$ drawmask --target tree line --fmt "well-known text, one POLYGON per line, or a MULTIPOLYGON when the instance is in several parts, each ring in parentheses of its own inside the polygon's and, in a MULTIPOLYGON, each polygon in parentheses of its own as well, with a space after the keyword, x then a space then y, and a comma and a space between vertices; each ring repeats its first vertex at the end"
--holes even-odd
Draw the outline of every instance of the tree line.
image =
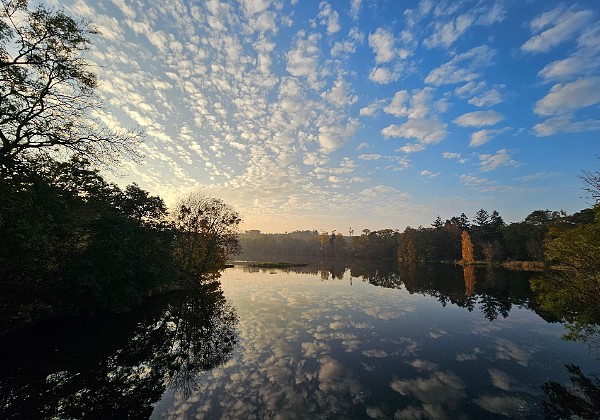
POLYGON ((496 210, 489 212, 483 209, 478 210, 471 221, 463 212, 460 216, 454 216, 443 221, 439 215, 429 227, 407 228, 402 232, 396 229, 386 229, 371 231, 365 228, 360 235, 344 235, 335 232, 329 233, 315 230, 297 231, 288 233, 264 234, 256 230, 246 232, 240 235, 240 242, 244 256, 248 258, 301 256, 308 257, 332 257, 366 259, 398 260, 404 263, 483 261, 490 263, 505 261, 544 261, 544 247, 551 228, 561 226, 565 227, 589 223, 594 220, 594 211, 590 208, 568 216, 564 211, 536 210, 529 214, 523 221, 507 224, 496 210), (465 246, 471 246, 470 257, 464 258, 465 246))

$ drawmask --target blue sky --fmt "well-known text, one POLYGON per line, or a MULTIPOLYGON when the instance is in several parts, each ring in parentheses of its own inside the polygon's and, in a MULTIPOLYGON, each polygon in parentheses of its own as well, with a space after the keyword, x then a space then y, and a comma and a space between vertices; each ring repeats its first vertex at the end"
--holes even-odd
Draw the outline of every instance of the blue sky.
POLYGON ((578 173, 598 169, 600 145, 600 2, 593 0, 576 2, 507 0, 453 1, 281 1, 263 0, 215 1, 53 0, 47 4, 93 22, 103 35, 94 36, 89 57, 102 81, 99 92, 108 105, 99 115, 115 127, 141 127, 146 133, 143 163, 123 162, 119 184, 134 182, 174 204, 178 197, 196 189, 222 199, 242 213, 245 228, 270 232, 312 229, 340 231, 428 226, 438 214, 445 219, 464 212, 471 218, 478 209, 498 210, 506 221, 520 221, 534 209, 563 209, 571 213, 587 207, 578 173))

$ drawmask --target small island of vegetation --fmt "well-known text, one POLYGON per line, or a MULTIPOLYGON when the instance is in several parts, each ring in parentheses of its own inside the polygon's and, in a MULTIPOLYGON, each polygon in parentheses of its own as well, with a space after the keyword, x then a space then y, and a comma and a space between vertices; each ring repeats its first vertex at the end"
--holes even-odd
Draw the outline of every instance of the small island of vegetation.
POLYGON ((253 262, 248 264, 249 267, 256 268, 279 268, 302 267, 306 267, 309 263, 297 263, 280 261, 278 262, 253 262))

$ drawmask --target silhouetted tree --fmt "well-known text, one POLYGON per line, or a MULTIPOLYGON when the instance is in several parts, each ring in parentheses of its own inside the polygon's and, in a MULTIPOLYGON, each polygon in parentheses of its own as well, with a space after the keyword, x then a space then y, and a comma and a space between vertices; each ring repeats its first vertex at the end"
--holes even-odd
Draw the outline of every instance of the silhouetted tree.
POLYGON ((112 130, 97 115, 103 104, 95 92, 98 82, 84 56, 90 45, 89 36, 98 33, 88 22, 76 21, 61 11, 51 11, 39 6, 33 10, 28 7, 28 0, 2 0, 0 8, 0 166, 14 165, 28 151, 57 147, 64 148, 91 159, 115 158, 116 154, 124 152, 135 154, 134 146, 140 137, 138 133, 112 130))
POLYGON ((580 177, 584 184, 583 188, 591 199, 593 200, 597 206, 600 202, 600 169, 593 172, 585 170, 583 170, 580 177))
POLYGON ((229 256, 240 252, 239 243, 237 237, 241 220, 238 213, 232 208, 219 199, 207 197, 199 193, 193 193, 180 199, 173 213, 173 217, 177 233, 175 252, 176 260, 180 265, 184 275, 182 280, 194 282, 203 280, 206 276, 211 277, 223 268, 229 256))
POLYGON ((489 213, 485 210, 483 209, 479 209, 481 210, 478 210, 474 218, 473 219, 473 223, 478 227, 482 227, 480 228, 487 227, 490 223, 490 217, 489 213))
POLYGON ((494 210, 491 215, 490 218, 490 224, 492 228, 493 229, 499 229, 505 225, 505 224, 502 218, 496 210, 494 210))

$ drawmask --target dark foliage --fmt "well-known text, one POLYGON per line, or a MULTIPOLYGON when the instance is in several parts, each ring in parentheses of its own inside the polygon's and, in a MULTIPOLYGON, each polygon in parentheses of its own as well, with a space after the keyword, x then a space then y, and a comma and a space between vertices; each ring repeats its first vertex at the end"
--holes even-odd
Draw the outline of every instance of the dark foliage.
POLYGON ((3 198, 0 204, 0 273, 2 293, 2 312, 7 326, 29 321, 45 315, 66 312, 93 312, 99 309, 124 310, 138 304, 155 288, 173 277, 175 269, 172 259, 173 235, 162 220, 166 215, 166 207, 160 198, 150 196, 133 184, 124 193, 116 185, 107 183, 85 160, 75 158, 68 162, 57 162, 43 157, 21 165, 17 171, 4 170, 0 182, 0 192, 3 198), (142 209, 150 213, 140 216, 142 209))
POLYGON ((201 278, 216 275, 230 253, 237 249, 237 238, 234 231, 226 230, 228 223, 239 224, 237 214, 219 212, 228 207, 218 200, 210 199, 201 222, 209 221, 210 227, 194 234, 195 242, 203 245, 187 250, 185 262, 181 257, 181 245, 191 233, 168 221, 166 206, 160 197, 152 196, 134 184, 122 190, 114 184, 107 183, 85 159, 74 158, 67 162, 59 162, 40 156, 11 168, 3 168, 0 180, 0 274, 0 311, 4 322, 2 329, 13 328, 19 325, 63 313, 92 313, 98 310, 125 311, 139 304, 155 291, 197 283, 201 278), (203 262, 192 267, 185 264, 189 261, 203 262))
POLYGON ((576 417, 586 419, 596 419, 600 418, 600 382, 597 378, 591 379, 582 374, 580 367, 570 364, 566 365, 566 367, 570 375, 570 386, 565 386, 556 382, 546 382, 542 387, 543 391, 548 395, 549 401, 544 402, 544 409, 545 417, 549 419, 564 419, 576 417))

